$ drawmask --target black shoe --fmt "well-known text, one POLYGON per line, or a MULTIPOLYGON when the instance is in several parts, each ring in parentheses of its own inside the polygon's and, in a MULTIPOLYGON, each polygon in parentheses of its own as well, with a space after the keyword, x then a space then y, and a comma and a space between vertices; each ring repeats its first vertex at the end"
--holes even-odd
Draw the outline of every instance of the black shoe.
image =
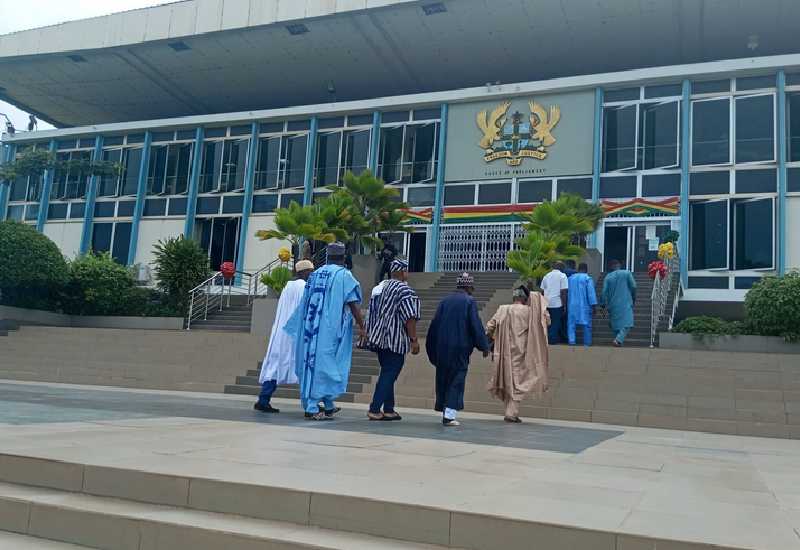
POLYGON ((313 413, 305 413, 305 417, 307 420, 318 421, 322 421, 333 420, 333 417, 326 416, 325 412, 320 412, 315 414, 313 413))
POLYGON ((261 405, 257 402, 258 403, 255 403, 253 408, 256 410, 266 413, 278 413, 281 411, 278 409, 273 407, 269 404, 265 405, 261 405))
POLYGON ((342 410, 340 407, 334 407, 333 409, 329 410, 324 410, 324 415, 329 418, 333 418, 334 415, 338 413, 342 410))

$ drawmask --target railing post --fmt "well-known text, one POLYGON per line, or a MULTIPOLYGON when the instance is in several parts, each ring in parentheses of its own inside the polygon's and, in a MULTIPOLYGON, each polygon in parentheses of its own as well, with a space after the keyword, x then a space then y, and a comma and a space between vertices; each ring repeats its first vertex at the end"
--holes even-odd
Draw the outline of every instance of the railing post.
POLYGON ((190 305, 188 317, 187 322, 187 330, 190 330, 193 312, 195 293, 196 292, 192 291, 190 301, 190 305))

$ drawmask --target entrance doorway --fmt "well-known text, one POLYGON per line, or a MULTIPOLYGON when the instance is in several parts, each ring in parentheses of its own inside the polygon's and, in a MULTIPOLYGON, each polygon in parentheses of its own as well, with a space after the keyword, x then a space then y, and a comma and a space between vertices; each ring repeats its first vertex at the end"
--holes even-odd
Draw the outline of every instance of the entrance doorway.
POLYGON ((422 272, 425 270, 426 250, 426 245, 427 237, 426 232, 417 232, 409 234, 409 251, 408 255, 409 267, 409 271, 414 272, 422 272))
POLYGON ((603 267, 604 271, 608 269, 608 265, 611 260, 619 260, 625 269, 630 269, 629 254, 630 254, 629 245, 629 226, 606 226, 604 236, 604 242, 603 267))
POLYGON ((614 259, 619 260, 626 269, 637 272, 646 272, 649 263, 657 259, 658 247, 660 240, 670 229, 670 223, 650 224, 637 223, 628 225, 606 225, 604 232, 604 239, 603 270, 608 269, 608 262, 614 259))
POLYGON ((215 271, 219 270, 222 263, 227 262, 237 262, 239 236, 241 217, 229 218, 217 217, 197 220, 196 231, 201 247, 208 253, 211 269, 215 271))

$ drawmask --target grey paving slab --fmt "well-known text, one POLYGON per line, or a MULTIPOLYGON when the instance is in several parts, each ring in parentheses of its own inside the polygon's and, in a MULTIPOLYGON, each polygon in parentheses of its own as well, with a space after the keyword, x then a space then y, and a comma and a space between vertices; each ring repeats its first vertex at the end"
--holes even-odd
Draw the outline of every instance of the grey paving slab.
POLYGON ((574 453, 580 452, 621 434, 619 430, 555 426, 532 422, 521 425, 511 425, 493 420, 471 419, 458 428, 446 428, 439 423, 437 414, 404 413, 402 422, 368 422, 362 410, 343 410, 333 422, 313 422, 306 420, 297 406, 287 406, 279 415, 268 415, 254 411, 248 402, 222 397, 201 399, 173 394, 131 393, 98 389, 65 388, 58 385, 46 385, 0 384, 0 423, 20 425, 48 423, 113 421, 141 418, 184 417, 201 419, 259 423, 315 430, 326 430, 373 434, 394 437, 466 442, 475 444, 574 453))

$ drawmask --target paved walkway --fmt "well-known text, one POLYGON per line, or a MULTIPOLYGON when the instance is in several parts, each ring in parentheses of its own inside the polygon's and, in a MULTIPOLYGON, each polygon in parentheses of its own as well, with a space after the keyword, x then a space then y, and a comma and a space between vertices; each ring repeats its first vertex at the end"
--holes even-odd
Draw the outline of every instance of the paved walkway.
POLYGON ((252 399, 228 396, 5 382, 0 383, 0 451, 9 453, 164 473, 196 476, 372 498, 563 525, 743 548, 787 549, 800 547, 800 441, 758 438, 538 420, 515 426, 504 424, 499 417, 465 415, 463 428, 443 428, 432 411, 406 411, 402 423, 367 422, 364 407, 347 408, 335 422, 313 423, 303 420, 296 403, 281 402, 284 412, 270 417, 252 410, 252 399))

